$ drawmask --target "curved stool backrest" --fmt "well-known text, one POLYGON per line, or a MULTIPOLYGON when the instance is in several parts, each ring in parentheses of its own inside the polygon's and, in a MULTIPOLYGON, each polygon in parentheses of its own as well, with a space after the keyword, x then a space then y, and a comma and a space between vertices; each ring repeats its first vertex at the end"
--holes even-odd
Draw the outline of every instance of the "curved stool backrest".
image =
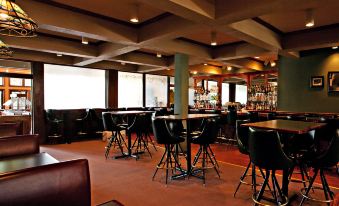
POLYGON ((244 126, 241 126, 241 124, 249 123, 251 121, 249 120, 237 120, 236 123, 236 135, 238 147, 240 152, 244 154, 248 154, 248 148, 249 132, 249 128, 244 126))
POLYGON ((278 135, 275 131, 257 130, 249 127, 250 132, 249 139, 249 150, 251 161, 257 166, 264 169, 273 170, 280 170, 290 168, 293 164, 291 159, 289 159, 283 151, 281 145, 278 135))
POLYGON ((333 134, 332 139, 328 148, 327 151, 315 158, 314 163, 314 165, 316 165, 319 167, 331 167, 336 166, 339 160, 339 129, 337 129, 336 132, 336 134, 333 134))
POLYGON ((171 135, 169 130, 166 124, 166 122, 165 120, 152 118, 152 123, 153 133, 156 140, 158 144, 173 144, 178 143, 178 138, 175 138, 177 137, 171 135))
POLYGON ((215 119, 205 119, 205 123, 201 133, 194 141, 200 144, 211 144, 215 142, 217 137, 218 130, 217 129, 217 124, 215 119))

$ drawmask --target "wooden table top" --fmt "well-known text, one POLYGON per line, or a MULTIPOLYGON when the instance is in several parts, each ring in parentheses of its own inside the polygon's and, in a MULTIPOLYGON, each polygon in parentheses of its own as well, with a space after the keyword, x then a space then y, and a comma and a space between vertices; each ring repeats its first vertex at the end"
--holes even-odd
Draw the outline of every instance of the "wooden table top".
POLYGON ((286 120, 282 120, 278 119, 279 120, 274 120, 259 122, 242 124, 241 126, 246 126, 261 129, 266 129, 273 130, 281 132, 285 132, 299 134, 307 133, 309 131, 320 128, 326 125, 326 123, 305 122, 301 121, 286 120))
POLYGON ((0 159, 0 174, 19 170, 29 168, 45 165, 52 164, 60 162, 54 158, 47 153, 37 153, 39 154, 23 155, 8 158, 0 159))
POLYGON ((144 114, 149 113, 153 113, 156 111, 146 111, 134 110, 131 110, 127 111, 116 111, 102 112, 105 113, 110 113, 114 115, 127 115, 131 114, 129 115, 138 114, 144 114))
POLYGON ((221 115, 219 114, 188 114, 187 116, 175 115, 160 116, 156 116, 155 119, 174 120, 185 120, 196 119, 213 118, 218 117, 221 115))

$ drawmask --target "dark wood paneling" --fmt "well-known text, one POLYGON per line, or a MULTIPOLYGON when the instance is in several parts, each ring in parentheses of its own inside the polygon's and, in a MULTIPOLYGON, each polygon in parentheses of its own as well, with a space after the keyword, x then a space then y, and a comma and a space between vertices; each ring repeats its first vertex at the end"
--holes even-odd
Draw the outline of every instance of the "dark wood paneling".
POLYGON ((46 129, 45 124, 44 103, 44 64, 40 62, 33 62, 32 64, 33 80, 33 104, 32 108, 33 124, 33 133, 35 134, 39 134, 41 144, 46 142, 46 129))
POLYGON ((116 70, 107 70, 106 73, 106 83, 108 103, 107 107, 110 108, 118 108, 118 71, 116 70))

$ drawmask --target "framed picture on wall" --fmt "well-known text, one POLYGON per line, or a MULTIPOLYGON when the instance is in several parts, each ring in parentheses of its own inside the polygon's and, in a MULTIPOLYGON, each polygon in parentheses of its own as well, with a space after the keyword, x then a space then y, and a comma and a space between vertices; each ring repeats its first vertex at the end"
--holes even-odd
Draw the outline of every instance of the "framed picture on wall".
POLYGON ((337 72, 328 72, 328 92, 339 92, 339 71, 337 72))
POLYGON ((324 76, 312 76, 310 80, 310 84, 311 88, 322 88, 324 85, 324 76))
POLYGON ((10 86, 23 86, 23 79, 19 78, 10 78, 10 86))

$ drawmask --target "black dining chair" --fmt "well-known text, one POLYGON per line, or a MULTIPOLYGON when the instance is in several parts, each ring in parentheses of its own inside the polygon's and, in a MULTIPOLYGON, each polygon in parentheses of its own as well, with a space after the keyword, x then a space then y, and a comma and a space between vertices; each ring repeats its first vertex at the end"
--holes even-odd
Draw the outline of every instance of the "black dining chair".
POLYGON ((191 141, 193 144, 197 144, 199 145, 199 149, 193 161, 192 168, 190 173, 192 174, 196 174, 196 173, 201 171, 202 172, 202 176, 201 177, 205 186, 205 179, 206 170, 212 168, 214 168, 216 172, 220 179, 220 174, 219 174, 217 162, 214 154, 210 147, 210 144, 212 144, 216 141, 217 135, 217 124, 215 119, 206 119, 205 121, 205 125, 202 131, 199 135, 191 137, 191 141), (198 163, 199 159, 201 159, 201 166, 199 167, 197 163, 198 163), (211 165, 208 164, 210 163, 211 165))
POLYGON ((166 171, 166 185, 168 181, 168 174, 169 170, 172 170, 172 175, 176 170, 183 171, 181 165, 179 161, 178 157, 173 150, 174 147, 180 143, 185 141, 186 140, 182 137, 177 135, 173 135, 168 128, 165 120, 159 119, 155 119, 153 116, 152 121, 152 125, 154 136, 158 144, 162 144, 165 146, 165 150, 161 158, 156 167, 156 169, 153 175, 152 179, 153 181, 159 169, 165 169, 166 171))
POLYGON ((228 111, 227 116, 227 121, 225 133, 225 138, 227 143, 230 144, 235 144, 237 140, 236 141, 235 135, 237 115, 237 110, 233 109, 232 109, 228 111))
POLYGON ((123 146, 127 147, 126 143, 123 136, 122 137, 121 131, 128 129, 125 126, 117 124, 116 120, 114 120, 111 113, 107 112, 102 114, 102 118, 103 122, 104 130, 113 132, 112 133, 112 135, 110 139, 109 139, 105 148, 105 158, 107 159, 109 155, 112 146, 112 144, 114 149, 117 145, 120 150, 122 155, 124 155, 123 146))
POLYGON ((265 169, 266 172, 264 181, 259 192, 257 193, 255 184, 254 187, 254 192, 252 196, 253 201, 257 204, 264 204, 260 202, 263 198, 263 196, 265 189, 268 185, 269 180, 271 175, 271 182, 273 186, 273 190, 272 195, 275 202, 279 205, 287 205, 289 201, 288 197, 283 194, 277 180, 276 175, 276 170, 288 170, 293 166, 293 162, 284 152, 282 148, 278 134, 274 131, 262 130, 254 129, 250 127, 249 144, 249 148, 250 158, 253 164, 260 168, 265 169))
POLYGON ((301 189, 301 192, 303 197, 299 205, 302 206, 306 199, 319 202, 327 203, 329 206, 331 202, 332 202, 334 198, 334 194, 331 190, 327 182, 326 177, 324 171, 327 168, 335 167, 338 164, 339 160, 339 129, 337 129, 335 134, 332 133, 333 136, 330 145, 326 151, 316 156, 311 160, 310 164, 313 169, 314 167, 314 174, 312 178, 311 176, 310 184, 306 187, 301 189), (311 197, 310 192, 311 189, 314 189, 323 190, 324 194, 326 200, 322 200, 311 197), (321 181, 322 187, 322 188, 313 186, 314 182, 318 175, 319 173, 321 181))

